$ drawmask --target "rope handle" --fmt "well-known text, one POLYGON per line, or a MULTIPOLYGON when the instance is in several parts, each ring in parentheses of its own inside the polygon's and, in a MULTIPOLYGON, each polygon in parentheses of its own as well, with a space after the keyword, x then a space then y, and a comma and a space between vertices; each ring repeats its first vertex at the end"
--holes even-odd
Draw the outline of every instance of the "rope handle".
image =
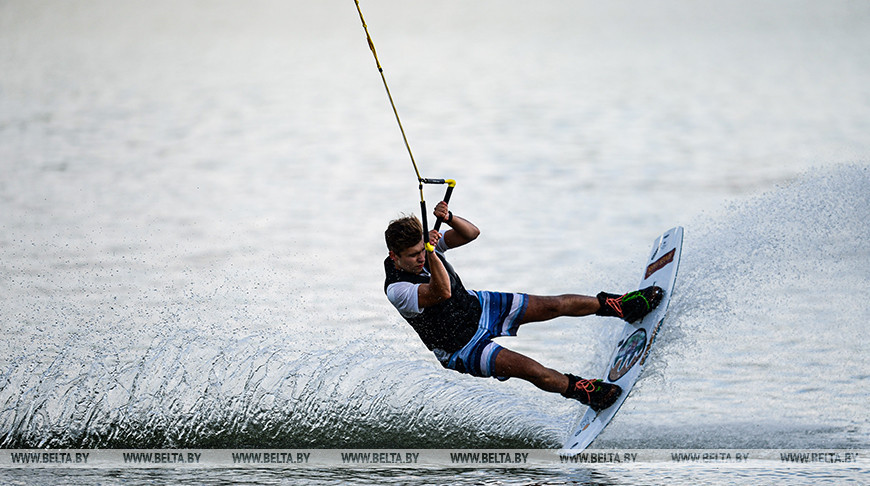
MULTIPOLYGON (((423 184, 447 184, 448 186, 443 200, 445 203, 449 202, 451 196, 456 185, 456 181, 452 179, 432 179, 420 178, 421 209, 423 230, 423 240, 425 243, 425 248, 430 253, 434 251, 434 247, 429 241, 429 235, 425 200, 423 198, 423 184)), ((438 218, 433 229, 438 231, 443 221, 441 218, 438 218)))

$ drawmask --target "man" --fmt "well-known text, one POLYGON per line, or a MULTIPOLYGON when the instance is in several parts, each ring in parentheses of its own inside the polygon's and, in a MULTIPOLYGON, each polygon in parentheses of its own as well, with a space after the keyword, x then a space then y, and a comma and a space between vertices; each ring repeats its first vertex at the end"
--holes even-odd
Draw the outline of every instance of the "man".
POLYGON ((583 316, 588 315, 615 316, 634 323, 657 306, 662 297, 662 290, 655 286, 622 295, 601 292, 595 297, 570 294, 555 296, 543 296, 466 290, 456 272, 443 256, 446 251, 466 244, 476 239, 480 232, 474 224, 450 212, 447 204, 442 201, 434 208, 434 215, 451 227, 442 235, 434 230, 429 233, 429 248, 424 244, 422 225, 416 217, 404 217, 391 222, 384 235, 390 255, 384 261, 386 276, 384 289, 390 301, 415 330, 426 346, 433 352, 444 367, 479 377, 496 377, 502 380, 515 377, 528 381, 543 390, 578 400, 596 410, 602 410, 612 405, 623 391, 619 386, 598 380, 588 380, 547 368, 530 358, 502 347, 491 340, 495 336, 515 336, 518 328, 525 323, 544 321, 563 316, 583 316))

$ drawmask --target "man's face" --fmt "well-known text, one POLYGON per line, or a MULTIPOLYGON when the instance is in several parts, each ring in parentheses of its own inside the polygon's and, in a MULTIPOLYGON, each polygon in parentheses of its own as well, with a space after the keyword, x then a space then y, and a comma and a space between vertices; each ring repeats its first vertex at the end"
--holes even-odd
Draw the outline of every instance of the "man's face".
POLYGON ((390 251, 390 257, 395 263, 398 268, 409 273, 418 274, 422 272, 426 259, 424 244, 422 240, 418 244, 407 249, 398 254, 394 252, 390 251))

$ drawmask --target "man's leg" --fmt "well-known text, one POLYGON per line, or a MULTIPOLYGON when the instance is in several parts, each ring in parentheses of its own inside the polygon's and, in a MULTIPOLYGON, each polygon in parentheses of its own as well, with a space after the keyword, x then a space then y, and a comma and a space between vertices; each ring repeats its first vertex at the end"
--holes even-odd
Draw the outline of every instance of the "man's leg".
POLYGON ((496 356, 494 367, 494 376, 509 377, 516 377, 530 382, 539 388, 548 392, 561 393, 565 392, 569 384, 569 380, 567 376, 555 370, 547 368, 534 360, 523 355, 507 349, 501 349, 496 356))
POLYGON ((516 377, 530 382, 542 390, 561 394, 565 397, 577 400, 599 411, 609 407, 616 401, 623 391, 618 385, 606 383, 601 380, 587 380, 574 376, 570 377, 555 370, 547 368, 532 359, 518 353, 502 348, 496 356, 494 367, 494 375, 502 377, 516 377))
POLYGON ((557 317, 566 316, 585 316, 593 314, 600 309, 600 305, 599 301, 596 297, 572 294, 567 294, 556 296, 544 296, 528 295, 527 307, 525 313, 519 322, 520 325, 524 323, 546 321, 557 317))

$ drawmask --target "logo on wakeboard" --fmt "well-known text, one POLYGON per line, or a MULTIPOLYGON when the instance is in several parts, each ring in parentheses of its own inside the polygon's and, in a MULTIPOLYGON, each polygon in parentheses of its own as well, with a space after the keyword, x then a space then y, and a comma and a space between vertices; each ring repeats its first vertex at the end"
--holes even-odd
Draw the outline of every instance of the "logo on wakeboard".
POLYGON ((657 260, 649 265, 646 270, 644 279, 648 279, 651 275, 673 261, 675 256, 676 249, 673 249, 667 253, 657 260))
POLYGON ((609 382, 614 382, 626 374, 637 362, 641 357, 646 346, 646 332, 643 328, 639 328, 625 341, 619 349, 616 357, 614 360, 608 376, 609 382))

